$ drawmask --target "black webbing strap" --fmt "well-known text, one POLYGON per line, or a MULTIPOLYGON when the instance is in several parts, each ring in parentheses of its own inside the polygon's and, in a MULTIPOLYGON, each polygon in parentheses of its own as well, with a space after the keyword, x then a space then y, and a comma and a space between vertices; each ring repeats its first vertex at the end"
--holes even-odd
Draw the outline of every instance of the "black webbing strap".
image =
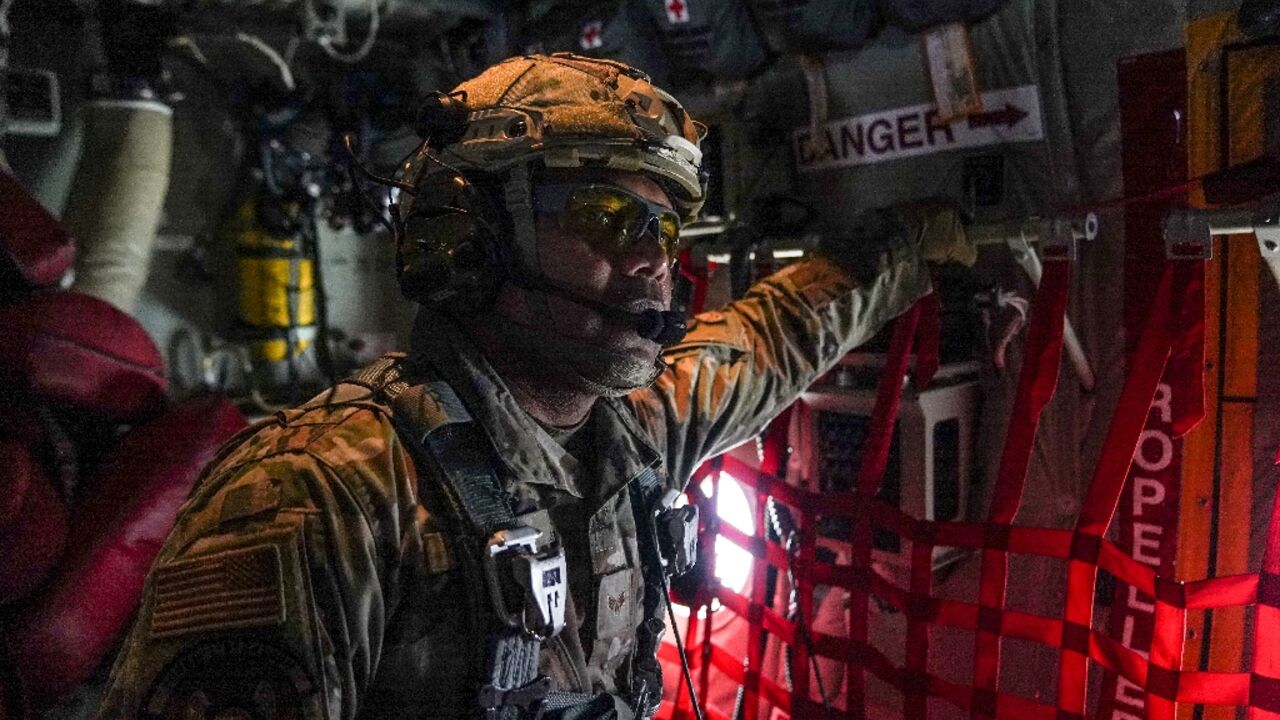
POLYGON ((549 678, 537 675, 541 641, 498 620, 481 574, 489 539, 496 533, 519 525, 493 466, 488 439, 447 382, 434 380, 411 385, 400 378, 397 366, 403 356, 392 355, 380 359, 357 376, 353 383, 376 389, 392 407, 398 427, 409 429, 428 462, 433 463, 438 472, 419 472, 420 493, 426 496, 440 495, 420 486, 435 479, 458 512, 461 534, 454 545, 472 556, 472 602, 485 609, 480 616, 488 618, 478 630, 488 634, 478 700, 484 717, 490 720, 511 720, 540 717, 550 685, 549 678))
POLYGON ((649 467, 630 483, 631 502, 637 528, 637 539, 644 580, 644 590, 642 603, 643 619, 637 630, 635 658, 633 663, 631 695, 632 705, 637 716, 643 718, 651 717, 657 710, 662 697, 662 670, 656 655, 666 627, 662 617, 664 579, 662 575, 664 570, 656 537, 653 512, 660 500, 663 489, 656 473, 649 467))
POLYGON ((654 469, 648 468, 632 481, 630 488, 633 511, 637 525, 637 537, 645 585, 643 600, 644 619, 637 630, 637 649, 633 666, 632 687, 632 704, 638 717, 649 718, 657 711, 662 695, 662 673, 657 657, 657 650, 666 626, 661 617, 661 608, 665 605, 673 636, 680 657, 682 673, 697 720, 704 720, 704 714, 693 683, 688 661, 669 597, 666 569, 663 563, 655 513, 659 510, 662 500, 663 488, 654 469))

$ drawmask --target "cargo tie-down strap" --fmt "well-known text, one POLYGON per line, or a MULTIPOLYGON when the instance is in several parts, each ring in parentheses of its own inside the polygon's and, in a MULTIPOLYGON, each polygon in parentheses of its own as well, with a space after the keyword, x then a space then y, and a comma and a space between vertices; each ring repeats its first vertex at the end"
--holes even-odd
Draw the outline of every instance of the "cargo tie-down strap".
MULTIPOLYGON (((750 489, 756 497, 756 534, 743 533, 728 523, 715 523, 718 534, 754 555, 752 585, 744 595, 720 586, 710 572, 711 595, 748 624, 746 656, 726 650, 713 634, 703 633, 703 647, 689 654, 743 687, 740 718, 757 720, 764 703, 797 718, 823 718, 827 710, 811 699, 809 646, 821 657, 845 665, 845 690, 833 717, 865 718, 867 672, 901 692, 903 718, 929 718, 932 697, 954 704, 974 718, 1069 720, 1085 717, 1089 662, 1125 678, 1143 694, 1146 718, 1173 720, 1177 703, 1247 707, 1249 719, 1280 718, 1280 504, 1274 508, 1261 572, 1180 582, 1161 576, 1105 538, 1166 361, 1184 331, 1182 305, 1194 282, 1192 262, 1166 262, 1137 348, 1128 360, 1128 372, 1105 442, 1074 529, 1064 530, 1012 525, 1021 501, 1040 414, 1055 390, 1061 355, 1064 312, 1070 285, 1070 263, 1048 261, 1034 302, 1024 358, 992 503, 985 522, 933 522, 910 517, 897 507, 875 498, 885 466, 904 377, 913 347, 936 332, 929 300, 898 319, 861 461, 856 491, 840 496, 813 493, 787 485, 776 462, 759 471, 728 455, 701 467, 691 486, 723 469, 750 489), (1181 668, 1187 611, 1256 606, 1250 672, 1185 671, 1181 668), (1155 628, 1149 654, 1133 650, 1092 625, 1100 568, 1154 601, 1155 628), (1009 608, 1006 595, 1010 554, 1066 561, 1066 598, 1061 617, 1048 617, 1009 608), (1058 652, 1058 678, 1046 678, 1045 687, 1058 690, 1032 699, 999 688, 1001 644, 1006 637, 1036 643, 1058 652), (762 512, 770 498, 789 507, 801 534, 799 554, 794 563, 800 613, 773 609, 765 579, 768 565, 787 573, 787 550, 766 535, 762 512), (976 602, 939 597, 932 591, 934 547, 967 548, 981 553, 980 585, 976 602), (970 685, 929 672, 930 625, 973 632, 975 651, 970 685), (869 596, 905 616, 903 662, 897 663, 868 641, 869 596), (906 589, 884 578, 870 564, 875 531, 891 533, 911 548, 910 574, 906 589), (848 596, 848 636, 827 635, 813 627, 813 589, 818 585, 844 589, 848 596), (816 525, 819 518, 849 518, 848 563, 816 558, 816 525), (795 653, 790 687, 764 673, 764 630, 795 653)), ((666 705, 665 715, 683 717, 682 707, 666 705)), ((728 717, 713 707, 708 717, 728 717)))

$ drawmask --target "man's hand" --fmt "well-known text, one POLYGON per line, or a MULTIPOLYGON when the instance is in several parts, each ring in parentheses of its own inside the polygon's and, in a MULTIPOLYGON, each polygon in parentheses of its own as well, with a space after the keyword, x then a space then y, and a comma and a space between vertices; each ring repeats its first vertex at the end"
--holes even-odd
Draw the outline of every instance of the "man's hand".
POLYGON ((937 264, 955 262, 972 267, 977 257, 976 247, 968 238, 959 213, 953 206, 943 201, 928 200, 905 205, 867 210, 859 213, 850 224, 836 232, 825 234, 819 242, 816 253, 844 267, 861 283, 869 282, 890 266, 898 255, 904 252, 916 252, 925 261, 937 264))
POLYGON ((959 213, 953 206, 942 201, 930 200, 899 207, 897 211, 912 237, 910 241, 917 249, 922 259, 935 264, 958 263, 966 267, 972 267, 977 258, 977 247, 969 240, 959 213))

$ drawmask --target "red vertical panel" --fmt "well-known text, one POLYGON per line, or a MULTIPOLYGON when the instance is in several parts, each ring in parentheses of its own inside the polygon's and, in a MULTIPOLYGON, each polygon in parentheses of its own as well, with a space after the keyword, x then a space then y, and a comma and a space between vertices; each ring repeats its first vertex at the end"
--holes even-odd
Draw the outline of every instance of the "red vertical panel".
MULTIPOLYGON (((1177 548, 1182 446, 1178 438, 1203 415, 1203 263, 1181 261, 1173 300, 1179 304, 1174 323, 1171 353, 1125 479, 1117 514, 1117 546, 1131 557, 1154 568, 1159 576, 1173 577, 1177 548)), ((1124 59, 1118 69, 1121 109, 1122 154, 1125 194, 1134 197, 1184 183, 1187 178, 1187 84, 1185 51, 1178 50, 1124 59)), ((1184 195, 1125 206, 1125 312, 1126 348, 1135 353, 1144 323, 1153 310, 1151 300, 1160 273, 1152 271, 1166 265, 1161 220, 1170 208, 1186 204, 1184 195)), ((1122 581, 1117 582, 1110 613, 1110 636, 1139 651, 1152 650, 1158 610, 1155 600, 1122 581)), ((1155 696, 1144 697, 1110 671, 1104 678, 1099 709, 1099 718, 1143 717, 1148 711, 1163 716, 1173 705, 1155 696)), ((1175 651, 1166 645, 1152 663, 1167 663, 1150 674, 1160 678, 1165 670, 1178 671, 1181 660, 1181 637, 1175 651)))

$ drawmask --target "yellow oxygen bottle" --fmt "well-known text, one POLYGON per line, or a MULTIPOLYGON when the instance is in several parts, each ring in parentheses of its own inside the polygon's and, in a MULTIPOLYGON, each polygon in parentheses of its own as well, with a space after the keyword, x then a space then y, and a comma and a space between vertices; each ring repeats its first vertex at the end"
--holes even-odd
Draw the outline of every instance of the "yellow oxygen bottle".
POLYGON ((300 233, 280 234, 264 227, 258 220, 258 205, 264 200, 259 193, 245 200, 238 209, 233 224, 238 282, 238 316, 248 338, 255 338, 253 344, 256 358, 270 362, 279 362, 301 355, 316 337, 316 316, 314 270, 312 260, 306 256, 300 233))

